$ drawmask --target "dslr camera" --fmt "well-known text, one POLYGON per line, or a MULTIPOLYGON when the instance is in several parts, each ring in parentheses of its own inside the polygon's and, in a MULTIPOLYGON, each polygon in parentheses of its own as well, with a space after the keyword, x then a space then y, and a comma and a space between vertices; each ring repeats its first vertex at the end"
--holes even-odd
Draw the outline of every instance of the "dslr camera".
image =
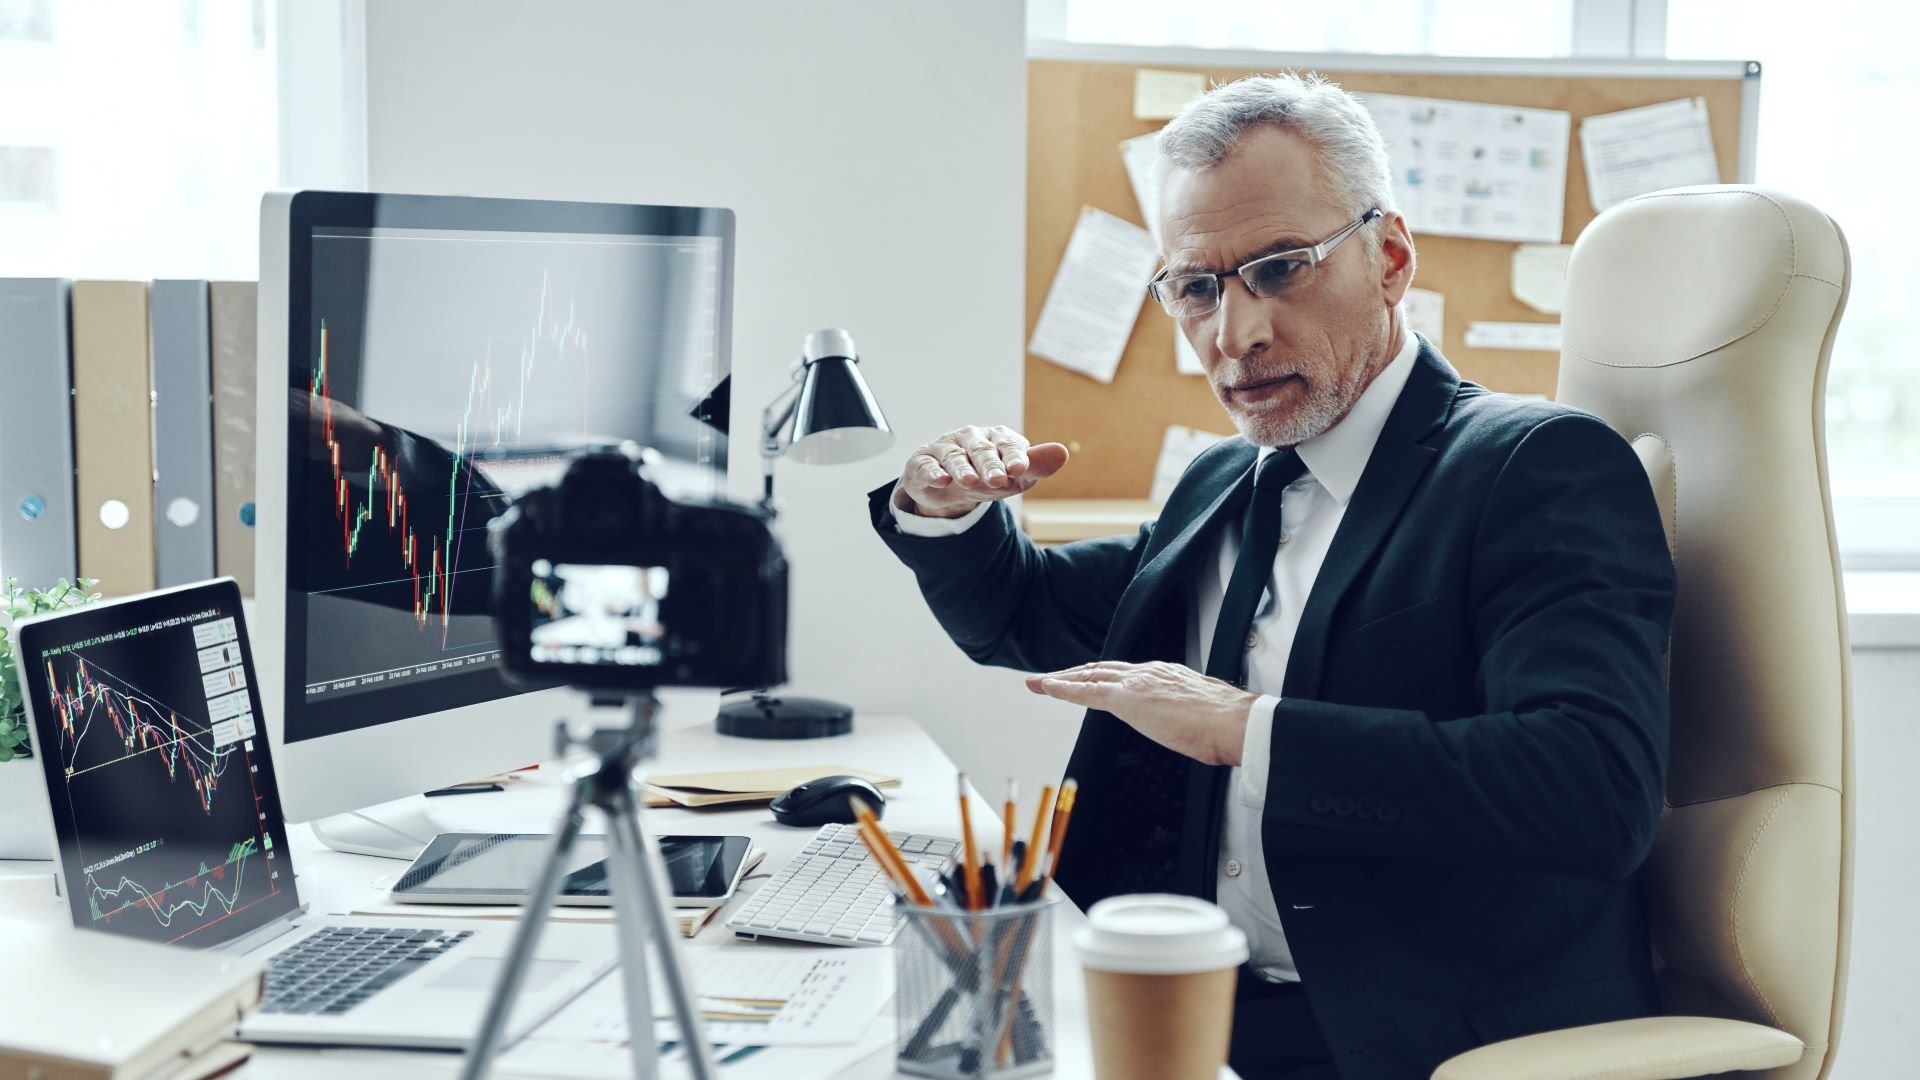
POLYGON ((647 690, 662 686, 724 688, 777 685, 786 681, 787 565, 765 510, 727 502, 674 501, 649 479, 641 452, 630 446, 586 452, 572 460, 556 485, 528 491, 490 525, 489 545, 495 564, 492 602, 508 674, 528 683, 566 682, 589 690, 647 690))

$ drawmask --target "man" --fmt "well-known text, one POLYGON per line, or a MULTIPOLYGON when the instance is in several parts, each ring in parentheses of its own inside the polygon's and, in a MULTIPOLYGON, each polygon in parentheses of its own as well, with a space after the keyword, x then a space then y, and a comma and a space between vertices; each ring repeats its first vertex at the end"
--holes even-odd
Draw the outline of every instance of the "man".
POLYGON ((960 429, 914 452, 898 480, 870 496, 874 526, 913 573, 941 625, 974 660, 1031 671, 1030 688, 1089 708, 1068 770, 1082 786, 1060 882, 1082 906, 1113 893, 1173 890, 1215 899, 1248 935, 1253 955, 1238 994, 1231 1062, 1243 1075, 1408 1080, 1470 1047, 1531 1032, 1646 1015, 1656 1008, 1636 872, 1651 845, 1663 798, 1668 716, 1662 669, 1675 581, 1651 487, 1629 446, 1600 420, 1565 407, 1504 397, 1467 382, 1406 326, 1400 305, 1415 270, 1414 242, 1394 206, 1384 145, 1358 100, 1318 78, 1245 79, 1196 100, 1162 134, 1164 261, 1152 292, 1179 321, 1239 434, 1195 460, 1155 521, 1132 536, 1038 549, 1016 530, 1000 499, 1030 489, 1066 465, 1065 446, 1030 443, 1006 427, 960 429))

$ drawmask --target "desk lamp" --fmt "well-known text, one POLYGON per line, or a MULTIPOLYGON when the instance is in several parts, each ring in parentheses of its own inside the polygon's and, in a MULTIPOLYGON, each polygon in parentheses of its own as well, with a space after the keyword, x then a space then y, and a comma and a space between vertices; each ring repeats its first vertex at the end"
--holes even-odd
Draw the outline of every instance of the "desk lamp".
MULTIPOLYGON (((803 464, 840 464, 864 460, 892 446, 895 437, 858 369, 858 356, 851 335, 844 329, 824 329, 809 333, 793 366, 791 385, 764 409, 762 419, 763 508, 775 513, 774 472, 776 459, 783 455, 803 464)), ((716 726, 720 734, 757 738, 799 739, 844 734, 852 730, 852 707, 823 699, 772 695, 760 689, 747 700, 728 703, 719 710, 716 726)))

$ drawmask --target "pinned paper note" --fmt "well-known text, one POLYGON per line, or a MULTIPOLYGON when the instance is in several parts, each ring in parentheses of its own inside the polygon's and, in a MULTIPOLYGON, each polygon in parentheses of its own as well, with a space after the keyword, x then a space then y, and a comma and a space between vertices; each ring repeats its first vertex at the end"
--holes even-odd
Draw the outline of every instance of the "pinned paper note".
POLYGON ((1512 292, 1515 297, 1535 310, 1548 314, 1558 314, 1563 310, 1568 266, 1572 245, 1519 245, 1514 252, 1511 260, 1512 292))
POLYGON ((1359 95, 1386 141, 1392 163, 1395 197, 1413 232, 1514 241, 1558 242, 1562 236, 1564 201, 1572 114, 1562 111, 1369 93, 1359 95))
POLYGON ((1561 326, 1557 323, 1470 322, 1465 334, 1465 345, 1474 348, 1558 352, 1561 347, 1561 326))
POLYGON ((1140 311, 1148 281, 1158 260, 1157 248, 1148 230, 1090 206, 1081 212, 1038 319, 1028 350, 1033 354, 1102 381, 1111 382, 1140 311))
POLYGON ((1164 434, 1162 447, 1157 461, 1149 499, 1158 504, 1164 504, 1188 466, 1203 452, 1228 436, 1202 431, 1179 425, 1170 425, 1164 434))
POLYGON ((1121 141, 1119 147, 1131 186, 1144 223, 1157 244, 1159 240, 1159 193, 1163 167, 1158 149, 1158 132, 1121 141))
POLYGON ((1714 152, 1706 100, 1696 97, 1583 118, 1580 135, 1591 201, 1596 212, 1638 195, 1672 187, 1720 183, 1719 165, 1714 152))
POLYGON ((1176 327, 1174 336, 1175 342, 1176 373, 1184 375, 1205 375, 1205 370, 1190 342, 1182 331, 1176 327))
POLYGON ((1135 81, 1134 108, 1135 118, 1139 120, 1165 120, 1174 118, 1186 104, 1206 92, 1206 76, 1202 73, 1145 69, 1137 69, 1135 81))
POLYGON ((1404 318, 1408 326, 1431 342, 1442 342, 1444 334, 1444 295, 1436 291, 1409 287, 1404 295, 1401 305, 1404 318))

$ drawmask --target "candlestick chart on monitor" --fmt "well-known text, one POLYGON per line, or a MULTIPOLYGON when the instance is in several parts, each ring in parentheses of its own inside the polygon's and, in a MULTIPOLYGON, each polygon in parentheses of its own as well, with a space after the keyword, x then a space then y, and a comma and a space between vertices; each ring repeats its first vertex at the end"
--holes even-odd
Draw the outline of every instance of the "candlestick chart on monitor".
MULTIPOLYGON (((518 491, 555 480, 575 449, 632 440, 663 450, 708 485, 716 468, 724 476, 724 438, 692 420, 688 409, 712 388, 717 362, 711 331, 717 249, 695 237, 652 241, 540 235, 489 239, 372 230, 315 237, 310 363, 291 388, 296 447, 306 444, 289 483, 290 575, 304 623, 305 699, 313 707, 383 689, 398 690, 493 668, 499 655, 488 604, 492 570, 486 531, 518 491)), ((410 706, 388 703, 330 721, 347 727, 410 706)))

